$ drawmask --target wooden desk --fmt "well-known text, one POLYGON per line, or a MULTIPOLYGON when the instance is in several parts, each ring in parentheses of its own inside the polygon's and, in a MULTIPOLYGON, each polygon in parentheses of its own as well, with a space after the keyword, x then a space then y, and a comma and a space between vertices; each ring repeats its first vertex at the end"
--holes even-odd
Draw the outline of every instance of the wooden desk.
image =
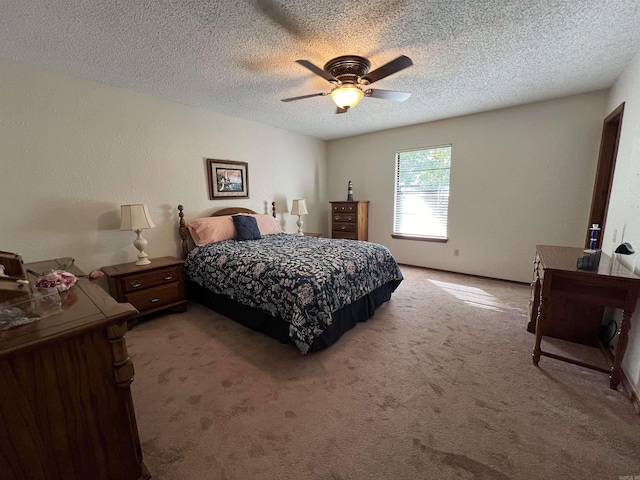
POLYGON ((539 296, 535 328, 536 338, 532 356, 534 365, 538 365, 541 356, 546 356, 610 374, 610 388, 617 389, 621 379, 621 364, 627 347, 631 318, 634 311, 640 286, 640 278, 618 263, 613 261, 609 256, 602 254, 598 270, 591 271, 578 270, 576 266, 577 259, 584 255, 583 249, 575 247, 536 245, 539 279, 539 296), (565 299, 599 307, 610 307, 622 309, 623 315, 617 332, 613 365, 609 370, 566 357, 541 351, 541 339, 553 328, 553 324, 562 321, 559 315, 551 316, 555 303, 560 303, 565 299))
MULTIPOLYGON (((118 303, 97 284, 87 278, 81 278, 70 290, 61 293, 61 313, 21 326, 0 332, 0 426, 0 477, 4 480, 140 480, 150 478, 143 462, 130 388, 134 374, 133 365, 128 356, 125 341, 126 321, 138 313, 129 303, 118 303)), ((65 258, 26 265, 33 271, 46 272, 68 262, 65 258)), ((71 270, 76 276, 83 273, 74 266, 71 270)))

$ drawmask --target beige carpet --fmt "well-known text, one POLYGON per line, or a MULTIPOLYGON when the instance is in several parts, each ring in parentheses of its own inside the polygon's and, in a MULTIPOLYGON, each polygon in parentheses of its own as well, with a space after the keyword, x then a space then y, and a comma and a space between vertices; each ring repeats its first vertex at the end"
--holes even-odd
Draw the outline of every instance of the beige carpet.
MULTIPOLYGON (((640 418, 624 394, 608 389, 608 375, 543 357, 537 369, 530 361, 534 338, 525 328, 529 286, 402 266, 405 279, 392 298, 370 321, 357 325, 329 349, 304 356, 297 349, 250 330, 197 304, 190 304, 188 313, 156 315, 140 323, 126 336, 136 372, 132 389, 145 463, 155 479, 221 480, 280 479, 348 480, 383 479, 612 479, 640 474, 640 418)), ((605 362, 599 350, 555 340, 542 344, 550 350, 570 352, 584 360, 605 362)))

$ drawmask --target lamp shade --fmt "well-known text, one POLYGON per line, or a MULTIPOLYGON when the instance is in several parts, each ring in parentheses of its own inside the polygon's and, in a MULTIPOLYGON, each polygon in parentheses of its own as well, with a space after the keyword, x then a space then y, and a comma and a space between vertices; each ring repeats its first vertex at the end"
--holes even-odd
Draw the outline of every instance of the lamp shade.
POLYGON ((291 211, 291 215, 306 215, 309 213, 308 212, 305 199, 295 199, 297 200, 293 200, 292 210, 291 211))
POLYGON ((129 205, 121 205, 121 221, 120 230, 132 230, 134 231, 153 228, 155 225, 150 216, 147 206, 144 204, 133 204, 129 205))
POLYGON ((364 96, 364 93, 357 85, 346 84, 335 88, 331 91, 330 96, 337 106, 343 109, 348 109, 357 105, 364 96))

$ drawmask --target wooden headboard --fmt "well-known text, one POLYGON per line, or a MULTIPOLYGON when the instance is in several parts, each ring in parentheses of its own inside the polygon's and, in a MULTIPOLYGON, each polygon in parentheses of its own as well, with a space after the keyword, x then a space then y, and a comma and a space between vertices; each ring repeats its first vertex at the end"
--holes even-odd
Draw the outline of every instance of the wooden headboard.
MULTIPOLYGON (((183 205, 178 205, 179 217, 179 234, 181 241, 182 258, 185 259, 189 251, 187 239, 190 235, 184 220, 184 209, 183 205)), ((242 213, 247 214, 257 214, 253 210, 241 207, 228 207, 214 212, 208 216, 214 217, 238 214, 242 213)), ((271 202, 272 212, 272 216, 276 219, 276 202, 271 202)))

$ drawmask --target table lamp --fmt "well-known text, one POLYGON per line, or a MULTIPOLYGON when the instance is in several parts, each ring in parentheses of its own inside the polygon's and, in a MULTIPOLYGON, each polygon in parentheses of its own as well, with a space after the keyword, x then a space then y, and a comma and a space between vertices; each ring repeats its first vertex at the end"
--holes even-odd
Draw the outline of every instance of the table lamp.
POLYGON ((305 199, 294 199, 292 207, 291 214, 298 216, 297 224, 298 228, 297 235, 304 235, 302 228, 303 222, 300 215, 304 215, 308 214, 306 203, 305 199))
POLYGON ((147 265, 151 263, 145 251, 149 242, 141 236, 141 230, 156 227, 151 218, 147 206, 142 204, 121 205, 121 220, 120 231, 136 231, 137 237, 134 242, 134 246, 139 250, 137 265, 147 265))

